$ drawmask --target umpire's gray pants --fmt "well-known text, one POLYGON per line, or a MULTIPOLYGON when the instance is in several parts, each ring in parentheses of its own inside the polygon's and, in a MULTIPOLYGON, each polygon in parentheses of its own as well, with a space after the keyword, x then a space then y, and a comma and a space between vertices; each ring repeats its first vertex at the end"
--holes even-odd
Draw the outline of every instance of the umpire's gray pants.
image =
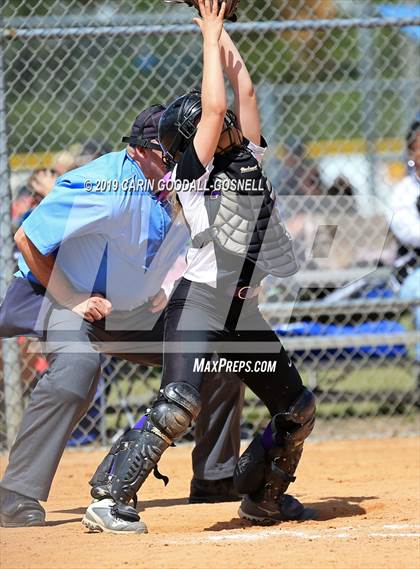
MULTIPOLYGON (((90 324, 68 310, 58 307, 53 309, 49 318, 45 352, 50 367, 40 380, 32 393, 15 442, 10 453, 8 466, 0 486, 39 500, 47 500, 51 485, 63 452, 72 432, 89 407, 95 394, 101 371, 101 351, 105 351, 107 341, 122 342, 131 347, 126 354, 123 349, 114 354, 130 361, 157 365, 161 359, 161 344, 163 328, 161 321, 155 325, 151 334, 146 333, 147 340, 156 341, 156 345, 147 355, 132 344, 132 340, 139 338, 136 332, 108 332, 104 329, 103 322, 90 324)), ((232 476, 239 453, 240 437, 240 417, 243 399, 243 384, 233 375, 209 375, 204 382, 202 392, 202 411, 196 424, 195 435, 196 445, 192 455, 194 476, 198 478, 214 480, 232 476)), ((145 306, 135 314, 144 323, 153 317, 145 306)), ((114 322, 122 324, 131 318, 132 313, 114 313, 114 322)))

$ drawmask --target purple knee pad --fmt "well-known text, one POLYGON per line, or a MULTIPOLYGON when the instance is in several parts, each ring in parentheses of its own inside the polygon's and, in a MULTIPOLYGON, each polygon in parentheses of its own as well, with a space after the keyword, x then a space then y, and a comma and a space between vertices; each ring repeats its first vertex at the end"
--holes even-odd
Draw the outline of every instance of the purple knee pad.
POLYGON ((136 422, 132 429, 137 430, 141 430, 147 421, 147 415, 144 415, 140 420, 136 422))
POLYGON ((275 443, 273 439, 272 425, 271 420, 270 422, 265 429, 261 437, 262 439, 262 444, 265 450, 268 451, 275 446, 275 443))

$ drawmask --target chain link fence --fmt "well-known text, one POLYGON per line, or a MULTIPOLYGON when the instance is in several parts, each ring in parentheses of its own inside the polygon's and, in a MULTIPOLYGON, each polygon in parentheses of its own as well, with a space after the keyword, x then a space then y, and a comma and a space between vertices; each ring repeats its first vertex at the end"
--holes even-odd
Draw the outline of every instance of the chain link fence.
MULTIPOLYGON (((239 22, 228 26, 250 68, 259 98, 264 132, 270 147, 264 166, 279 196, 280 209, 294 238, 302 269, 295 277, 283 281, 267 278, 262 297, 264 314, 284 341, 305 381, 318 395, 318 436, 364 436, 414 432, 418 425, 418 359, 415 320, 418 298, 403 293, 406 275, 397 279, 401 242, 392 234, 393 191, 407 179, 405 135, 420 105, 419 47, 420 43, 420 10, 415 2, 401 5, 333 0, 261 0, 241 3, 239 22)), ((201 73, 201 42, 189 9, 152 0, 68 0, 6 0, 1 10, 0 79, 0 256, 1 298, 14 270, 15 260, 12 237, 24 214, 39 201, 28 178, 35 169, 51 168, 60 174, 96 154, 122 148, 119 142, 140 110, 153 103, 169 101, 189 88, 198 87, 201 73)), ((73 434, 71 445, 104 444, 144 412, 159 385, 160 371, 107 357, 94 405, 73 434)), ((2 341, 0 376, 0 447, 7 448, 15 436, 25 399, 48 364, 33 348, 33 340, 21 338, 2 341)), ((265 408, 247 392, 243 418, 244 436, 249 435, 266 421, 265 408)))

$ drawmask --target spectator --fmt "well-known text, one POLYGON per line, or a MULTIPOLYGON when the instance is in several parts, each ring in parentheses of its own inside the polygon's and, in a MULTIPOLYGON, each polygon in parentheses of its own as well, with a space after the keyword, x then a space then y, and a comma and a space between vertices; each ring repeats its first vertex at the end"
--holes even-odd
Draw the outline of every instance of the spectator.
POLYGON ((56 173, 58 177, 69 171, 77 167, 76 162, 75 153, 71 151, 71 149, 67 150, 67 149, 58 153, 55 158, 53 165, 53 169, 56 173))
POLYGON ((27 183, 29 188, 33 192, 34 196, 38 203, 44 198, 48 195, 53 188, 58 175, 56 170, 51 169, 47 168, 35 169, 29 178, 27 183))
POLYGON ((354 189, 348 179, 344 176, 338 176, 334 181, 331 187, 327 191, 328 196, 336 197, 336 199, 331 201, 330 211, 334 213, 338 213, 353 214, 357 213, 357 206, 354 197, 354 189))
MULTIPOLYGON (((420 298, 420 269, 419 265, 420 251, 420 216, 419 212, 420 190, 420 112, 410 127, 406 137, 408 158, 408 174, 396 186, 392 195, 391 206, 393 213, 391 221, 391 229, 399 245, 397 260, 395 264, 398 279, 401 284, 400 293, 401 298, 411 300, 420 298)), ((418 305, 414 310, 416 331, 420 330, 420 308, 418 305)), ((420 344, 417 344, 417 360, 420 361, 420 344)))
POLYGON ((285 195, 316 196, 325 195, 318 168, 314 162, 307 156, 308 152, 306 146, 301 140, 294 136, 291 136, 286 139, 285 146, 285 154, 280 172, 280 176, 278 190, 278 194, 285 195))
POLYGON ((75 162, 77 167, 82 166, 95 159, 105 154, 109 153, 113 150, 110 145, 104 142, 100 142, 95 139, 89 139, 82 147, 80 153, 76 158, 75 162))
POLYGON ((20 226, 33 210, 52 189, 54 186, 57 176, 54 170, 43 168, 33 171, 25 185, 20 188, 16 198, 12 203, 12 220, 15 230, 20 226))
POLYGON ((19 227, 23 220, 24 215, 35 206, 35 201, 31 191, 26 184, 18 190, 17 197, 13 200, 11 209, 12 221, 14 228, 16 229, 19 227))
POLYGON ((58 177, 73 169, 84 165, 93 160, 105 154, 109 153, 112 149, 108 144, 99 142, 91 138, 82 146, 79 154, 75 157, 70 151, 65 150, 56 155, 53 170, 48 168, 35 170, 30 177, 28 183, 29 188, 33 190, 37 196, 45 197, 53 188, 58 177))

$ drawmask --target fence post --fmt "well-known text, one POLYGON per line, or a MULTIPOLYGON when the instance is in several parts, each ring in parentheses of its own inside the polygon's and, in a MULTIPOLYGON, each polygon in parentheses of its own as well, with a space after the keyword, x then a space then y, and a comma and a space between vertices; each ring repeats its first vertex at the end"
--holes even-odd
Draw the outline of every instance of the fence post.
MULTIPOLYGON (((8 161, 6 121, 6 101, 4 67, 4 41, 3 36, 0 40, 0 299, 3 299, 14 266, 13 257, 13 248, 11 216, 11 194, 8 161)), ((3 378, 7 443, 9 448, 14 440, 21 420, 23 408, 19 350, 17 338, 2 340, 3 378)), ((3 28, 3 20, 0 27, 3 28)))
MULTIPOLYGON (((359 48, 360 66, 363 78, 361 95, 362 97, 363 129, 366 142, 366 157, 368 161, 369 169, 369 180, 370 192, 372 196, 377 196, 376 177, 377 162, 376 149, 376 124, 377 112, 376 105, 377 97, 376 86, 374 86, 371 93, 366 90, 365 85, 371 81, 375 76, 376 64, 376 58, 374 42, 375 29, 362 28, 359 32, 359 48)), ((371 14, 371 5, 366 5, 364 9, 364 15, 367 19, 371 14)))

